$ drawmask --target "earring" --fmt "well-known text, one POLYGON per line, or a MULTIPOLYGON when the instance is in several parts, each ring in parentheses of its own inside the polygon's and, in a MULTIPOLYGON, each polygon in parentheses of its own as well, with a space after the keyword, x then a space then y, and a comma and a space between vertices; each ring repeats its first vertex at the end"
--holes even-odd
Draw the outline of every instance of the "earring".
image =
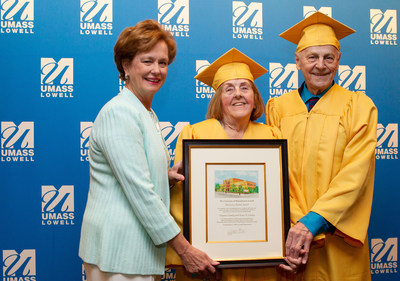
POLYGON ((127 74, 125 74, 125 80, 128 80, 129 79, 129 75, 127 74))

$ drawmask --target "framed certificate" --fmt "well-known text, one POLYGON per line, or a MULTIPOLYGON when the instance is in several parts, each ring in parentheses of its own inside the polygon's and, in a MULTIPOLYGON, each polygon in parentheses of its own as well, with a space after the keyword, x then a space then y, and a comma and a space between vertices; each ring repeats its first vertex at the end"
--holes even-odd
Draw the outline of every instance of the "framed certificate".
POLYGON ((220 267, 237 267, 270 266, 284 262, 285 250, 285 239, 290 226, 287 150, 287 140, 183 140, 183 148, 184 170, 185 177, 183 194, 184 198, 184 235, 193 246, 206 252, 211 258, 220 262, 220 267))

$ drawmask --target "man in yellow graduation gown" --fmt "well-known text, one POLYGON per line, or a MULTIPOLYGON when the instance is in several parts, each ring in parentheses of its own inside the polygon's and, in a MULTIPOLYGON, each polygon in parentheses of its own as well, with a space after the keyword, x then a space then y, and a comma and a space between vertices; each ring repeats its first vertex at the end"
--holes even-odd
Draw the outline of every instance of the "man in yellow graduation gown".
POLYGON ((367 231, 369 222, 373 193, 377 119, 377 110, 372 100, 363 93, 349 91, 337 85, 334 80, 339 64, 341 54, 339 40, 355 31, 322 13, 317 12, 284 32, 280 36, 296 44, 295 60, 298 69, 302 71, 305 81, 300 88, 272 99, 267 104, 267 112, 266 123, 279 127, 284 138, 288 139, 289 159, 291 226, 286 243, 286 260, 289 265, 281 265, 282 272, 289 272, 296 280, 371 281, 367 231))

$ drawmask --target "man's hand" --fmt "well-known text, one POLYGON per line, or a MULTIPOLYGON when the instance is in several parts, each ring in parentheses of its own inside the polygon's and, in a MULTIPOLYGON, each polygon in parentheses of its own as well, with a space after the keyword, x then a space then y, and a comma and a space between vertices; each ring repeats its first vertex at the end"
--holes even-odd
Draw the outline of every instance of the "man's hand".
POLYGON ((286 243, 286 257, 284 258, 288 265, 281 264, 279 267, 282 269, 292 273, 296 273, 300 266, 306 264, 308 260, 308 256, 310 248, 311 243, 313 239, 313 235, 303 223, 298 222, 290 229, 288 235, 286 243))

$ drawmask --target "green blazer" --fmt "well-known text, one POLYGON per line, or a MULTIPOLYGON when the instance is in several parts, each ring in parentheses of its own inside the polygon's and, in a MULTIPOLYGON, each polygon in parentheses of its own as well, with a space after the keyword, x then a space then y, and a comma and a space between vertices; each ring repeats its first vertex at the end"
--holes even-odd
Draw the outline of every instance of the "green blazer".
POLYGON ((169 211, 169 187, 167 174, 169 159, 161 133, 157 130, 149 111, 145 108, 132 92, 125 88, 118 95, 111 100, 102 108, 95 121, 91 132, 89 153, 90 175, 90 185, 87 203, 83 219, 79 251, 79 255, 84 262, 97 265, 102 271, 129 274, 163 275, 164 271, 166 242, 176 236, 180 231, 169 211))

